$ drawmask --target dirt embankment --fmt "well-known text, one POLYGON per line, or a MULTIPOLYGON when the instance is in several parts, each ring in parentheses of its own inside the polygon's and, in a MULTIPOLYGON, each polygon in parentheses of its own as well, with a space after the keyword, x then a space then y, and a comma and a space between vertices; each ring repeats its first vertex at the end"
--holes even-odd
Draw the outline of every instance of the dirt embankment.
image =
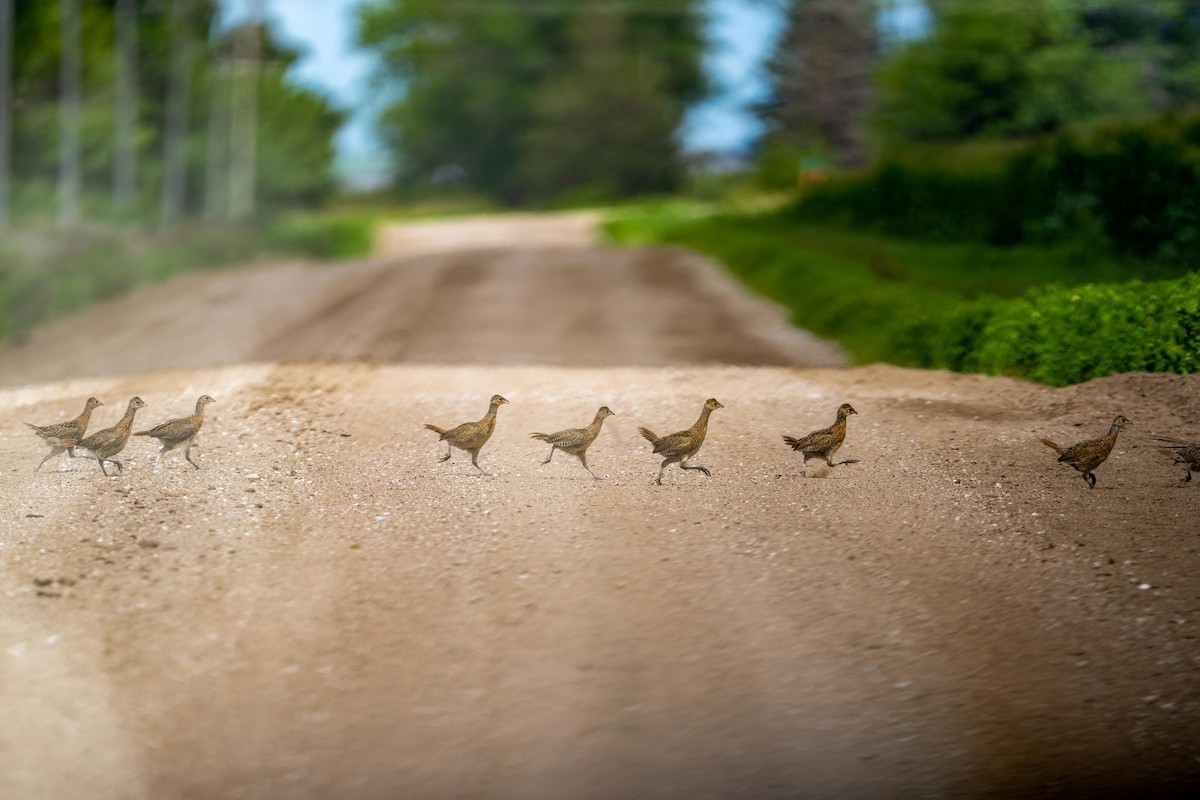
MULTIPOLYGON (((440 250, 395 232, 413 250, 354 265, 279 265, 182 279, 89 311, 0 351, 0 422, 0 797, 737 797, 1148 796, 1180 793, 1200 780, 1200 544, 1200 487, 1150 444, 1154 433, 1200 438, 1200 380, 1129 374, 1057 391, 1009 380, 874 367, 836 370, 837 349, 782 328, 777 312, 739 294, 704 262, 677 250, 623 251, 557 240, 547 247, 440 250), (200 392, 214 395, 196 472, 173 453, 153 470, 154 443, 130 442, 122 476, 104 480, 94 461, 60 459, 33 473, 44 449, 22 424, 76 414, 89 394, 103 399, 92 429, 113 423, 133 393, 147 400, 136 427, 187 413, 200 392), (699 456, 713 477, 670 469, 661 488, 650 482, 659 464, 635 428, 685 429, 710 395, 722 400, 699 456), (801 474, 798 459, 778 438, 828 425, 842 401, 857 407, 841 456, 861 463, 801 474), (494 391, 510 398, 476 474, 462 452, 442 464, 436 437, 420 426, 478 419, 494 391), (1070 442, 1100 434, 1118 412, 1134 420, 1091 489, 1036 439, 1070 442), (601 403, 617 411, 588 455, 599 482, 561 452, 543 467, 544 447, 527 433, 586 424, 601 403)), ((473 241, 470 224, 421 235, 439 242, 473 241)), ((511 235, 541 243, 531 219, 511 235)))

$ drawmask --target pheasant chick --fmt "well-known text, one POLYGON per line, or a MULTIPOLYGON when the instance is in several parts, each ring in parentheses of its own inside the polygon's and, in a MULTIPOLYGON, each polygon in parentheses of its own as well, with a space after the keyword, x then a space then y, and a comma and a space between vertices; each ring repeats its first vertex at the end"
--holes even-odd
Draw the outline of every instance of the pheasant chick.
POLYGON ((695 469, 702 472, 707 476, 711 476, 710 470, 702 465, 689 465, 689 459, 699 451, 705 439, 710 415, 714 410, 725 407, 714 398, 710 398, 705 403, 698 419, 689 429, 660 438, 646 427, 639 427, 638 431, 642 436, 653 444, 653 452, 664 456, 654 483, 661 485, 665 467, 673 463, 679 463, 681 470, 695 469))
POLYGON ((568 429, 551 434, 539 433, 530 433, 531 437, 552 444, 549 455, 541 464, 548 464, 551 460, 555 450, 561 450, 579 458, 583 466, 594 479, 600 480, 587 464, 586 451, 599 435, 604 419, 615 414, 606 406, 601 406, 598 411, 592 423, 586 427, 568 429))
POLYGON ((79 448, 87 451, 97 459, 104 475, 109 476, 105 467, 105 462, 117 464, 119 472, 123 472, 123 464, 114 457, 123 450, 129 438, 136 410, 146 407, 141 398, 135 396, 130 400, 124 415, 115 426, 98 431, 74 443, 79 448))
POLYGON ((206 405, 216 402, 210 395, 202 395, 197 400, 194 414, 187 417, 169 420, 151 429, 134 433, 135 436, 147 436, 157 439, 161 446, 156 458, 155 467, 159 466, 162 455, 181 445, 185 445, 184 458, 198 470, 200 466, 190 459, 190 452, 200 431, 204 421, 204 409, 206 405))
POLYGON ((439 434, 439 439, 447 443, 446 454, 438 461, 443 462, 451 458, 451 448, 456 447, 470 453, 473 465, 484 475, 489 474, 477 464, 478 452, 490 438, 495 428, 497 411, 500 405, 510 403, 503 397, 497 394, 492 396, 488 412, 480 421, 463 423, 451 429, 447 430, 432 424, 425 423, 425 428, 439 434))
POLYGON ((835 423, 828 427, 812 432, 801 438, 783 435, 783 442, 802 454, 802 477, 806 478, 806 466, 808 458, 823 457, 830 468, 840 465, 858 463, 857 459, 850 459, 837 462, 832 461, 834 456, 845 440, 848 415, 859 413, 850 404, 844 403, 838 409, 835 423))
POLYGON ((1094 489, 1097 481, 1093 471, 1108 458, 1115 444, 1119 431, 1132 424, 1124 415, 1117 415, 1107 434, 1096 439, 1084 441, 1064 449, 1052 441, 1044 438, 1039 441, 1059 453, 1058 461, 1069 465, 1081 473, 1083 478, 1090 488, 1094 489))
POLYGON ((70 457, 75 458, 74 444, 64 444, 64 442, 73 442, 83 437, 90 420, 90 416, 95 408, 104 405, 97 399, 91 396, 86 402, 83 411, 76 419, 44 426, 37 426, 30 423, 24 423, 29 427, 51 447, 50 451, 35 468, 35 472, 40 471, 40 467, 49 459, 63 452, 67 452, 70 457))

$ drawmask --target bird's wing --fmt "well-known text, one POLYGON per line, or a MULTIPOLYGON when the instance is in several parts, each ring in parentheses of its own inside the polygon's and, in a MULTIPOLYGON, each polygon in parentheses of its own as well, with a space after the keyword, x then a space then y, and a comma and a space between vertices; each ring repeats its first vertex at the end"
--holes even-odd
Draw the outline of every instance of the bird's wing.
POLYGON ((692 436, 685 432, 680 432, 665 436, 656 441, 653 452, 661 454, 668 457, 679 455, 689 452, 694 446, 695 442, 692 436))

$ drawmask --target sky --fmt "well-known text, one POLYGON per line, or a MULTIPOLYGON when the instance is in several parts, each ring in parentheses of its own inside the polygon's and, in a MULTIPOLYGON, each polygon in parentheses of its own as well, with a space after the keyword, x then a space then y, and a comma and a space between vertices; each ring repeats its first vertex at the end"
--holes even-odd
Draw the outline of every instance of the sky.
MULTIPOLYGON (((754 139, 762 128, 747 107, 765 95, 763 62, 774 46, 782 23, 775 3, 765 0, 707 0, 711 8, 708 34, 712 45, 705 64, 716 93, 712 99, 692 111, 681 134, 688 150, 737 151, 754 139)), ((282 37, 306 54, 295 69, 294 79, 321 90, 351 115, 335 142, 341 159, 359 160, 380 154, 383 148, 372 132, 372 121, 378 110, 371 102, 371 58, 354 47, 353 9, 362 0, 259 0, 282 37)), ((225 0, 226 12, 239 17, 251 0, 225 0)))

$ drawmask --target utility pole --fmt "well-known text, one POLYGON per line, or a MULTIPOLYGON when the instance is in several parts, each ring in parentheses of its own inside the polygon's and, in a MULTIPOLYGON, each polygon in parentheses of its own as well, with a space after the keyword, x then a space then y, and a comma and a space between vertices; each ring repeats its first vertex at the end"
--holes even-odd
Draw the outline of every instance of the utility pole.
POLYGON ((235 70, 233 88, 231 131, 231 162, 229 216, 231 220, 245 220, 253 217, 256 210, 258 84, 261 67, 261 40, 265 10, 265 0, 247 0, 247 19, 236 34, 234 64, 235 70))
POLYGON ((138 53, 138 19, 137 0, 116 0, 116 132, 113 195, 115 209, 126 212, 133 205, 137 190, 137 134, 138 104, 137 75, 138 53))
POLYGON ((80 216, 81 167, 80 160, 81 50, 80 15, 80 0, 62 0, 61 40, 60 115, 60 158, 57 224, 61 227, 68 227, 78 223, 80 216))
POLYGON ((171 66, 167 98, 163 164, 164 172, 162 188, 161 221, 165 224, 171 224, 183 217, 185 211, 187 168, 187 140, 190 106, 192 43, 190 28, 191 14, 191 0, 172 0, 170 30, 171 54, 171 66))
POLYGON ((0 0, 0 230, 6 229, 9 222, 9 202, 11 186, 12 117, 13 98, 12 93, 12 75, 14 55, 13 44, 13 0, 0 0))

